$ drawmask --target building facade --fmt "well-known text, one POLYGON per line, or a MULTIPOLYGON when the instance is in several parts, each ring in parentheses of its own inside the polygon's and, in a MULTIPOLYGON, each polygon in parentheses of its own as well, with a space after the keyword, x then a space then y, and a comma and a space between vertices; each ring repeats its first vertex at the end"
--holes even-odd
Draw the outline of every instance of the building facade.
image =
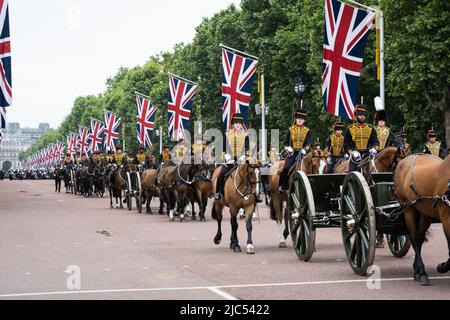
POLYGON ((11 123, 7 123, 5 130, 3 132, 3 138, 0 144, 0 169, 8 170, 9 168, 16 169, 21 168, 21 164, 19 157, 20 152, 25 150, 32 145, 45 133, 49 130, 49 123, 40 123, 38 128, 21 128, 19 123, 11 123))

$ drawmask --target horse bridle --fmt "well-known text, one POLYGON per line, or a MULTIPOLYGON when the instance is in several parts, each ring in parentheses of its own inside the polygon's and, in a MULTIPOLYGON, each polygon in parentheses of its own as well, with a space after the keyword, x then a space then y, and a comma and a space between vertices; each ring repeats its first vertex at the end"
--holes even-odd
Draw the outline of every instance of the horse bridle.
POLYGON ((233 182, 234 180, 234 184, 236 191, 236 193, 245 198, 248 199, 249 197, 252 193, 252 189, 253 185, 257 185, 257 178, 254 182, 249 179, 249 169, 251 168, 255 169, 259 167, 258 165, 254 165, 247 163, 246 164, 246 173, 247 183, 246 187, 245 194, 242 193, 239 188, 241 187, 242 181, 242 176, 240 172, 239 167, 235 170, 238 172, 235 172, 233 182), (240 179, 240 183, 238 186, 236 181, 237 175, 237 174, 239 174, 240 179))

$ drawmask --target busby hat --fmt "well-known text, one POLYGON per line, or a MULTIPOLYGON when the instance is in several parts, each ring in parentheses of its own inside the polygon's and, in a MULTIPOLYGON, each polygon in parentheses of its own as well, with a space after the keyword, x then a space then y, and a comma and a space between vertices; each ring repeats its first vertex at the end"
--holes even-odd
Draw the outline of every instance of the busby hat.
POLYGON ((306 120, 307 115, 307 111, 303 109, 298 109, 295 111, 294 118, 297 119, 304 119, 306 120))
POLYGON ((234 115, 233 113, 232 120, 232 124, 239 123, 243 124, 243 119, 244 121, 243 115, 240 113, 235 113, 234 115))
POLYGON ((430 138, 434 138, 436 137, 436 133, 433 128, 429 130, 427 134, 427 137, 430 138))
POLYGON ((374 119, 375 123, 378 123, 379 121, 383 121, 387 122, 387 114, 385 110, 380 110, 375 113, 374 119))
POLYGON ((339 121, 336 121, 334 124, 334 130, 342 130, 344 129, 344 125, 343 122, 339 121))
POLYGON ((362 105, 356 105, 355 112, 354 111, 355 116, 363 115, 366 116, 366 107, 362 105))
POLYGON ((145 149, 143 144, 141 144, 138 146, 138 150, 144 150, 145 149))

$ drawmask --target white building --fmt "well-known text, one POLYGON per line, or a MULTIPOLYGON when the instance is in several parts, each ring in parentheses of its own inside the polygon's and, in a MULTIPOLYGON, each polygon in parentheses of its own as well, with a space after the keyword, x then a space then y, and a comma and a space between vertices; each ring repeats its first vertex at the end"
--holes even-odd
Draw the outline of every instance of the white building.
POLYGON ((16 169, 21 167, 21 164, 19 160, 19 155, 21 151, 25 150, 37 141, 43 134, 49 130, 49 123, 40 123, 38 128, 20 128, 20 123, 7 123, 5 130, 3 132, 3 138, 0 144, 0 169, 4 169, 6 170, 10 168, 16 169))

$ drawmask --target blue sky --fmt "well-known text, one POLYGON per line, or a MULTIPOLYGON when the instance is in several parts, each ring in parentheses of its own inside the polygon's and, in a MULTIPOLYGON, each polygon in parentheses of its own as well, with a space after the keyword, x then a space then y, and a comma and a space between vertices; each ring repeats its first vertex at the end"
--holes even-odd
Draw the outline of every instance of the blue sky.
POLYGON ((195 27, 201 23, 203 17, 209 17, 233 3, 238 5, 241 0, 196 0, 192 1, 174 0, 129 0, 125 1, 115 0, 9 0, 12 50, 13 104, 8 110, 8 122, 20 122, 22 126, 36 126, 40 122, 49 122, 51 127, 57 127, 64 118, 69 113, 75 98, 80 95, 96 94, 104 91, 106 79, 114 75, 120 66, 129 67, 143 64, 151 55, 164 51, 171 50, 176 43, 191 41, 195 33, 195 27))

